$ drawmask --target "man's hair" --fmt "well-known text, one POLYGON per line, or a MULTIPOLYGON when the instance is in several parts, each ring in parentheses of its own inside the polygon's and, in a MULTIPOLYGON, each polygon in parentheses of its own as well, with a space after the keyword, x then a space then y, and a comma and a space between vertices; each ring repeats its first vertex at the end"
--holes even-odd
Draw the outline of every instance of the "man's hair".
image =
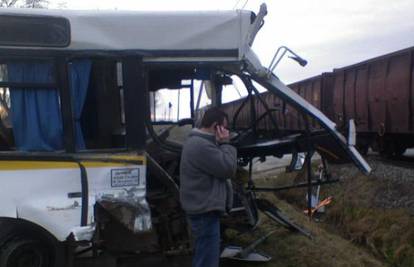
POLYGON ((225 118, 228 122, 228 118, 227 114, 218 108, 217 107, 213 107, 205 111, 205 112, 201 121, 200 128, 207 128, 211 127, 213 123, 217 123, 219 125, 223 125, 225 118))

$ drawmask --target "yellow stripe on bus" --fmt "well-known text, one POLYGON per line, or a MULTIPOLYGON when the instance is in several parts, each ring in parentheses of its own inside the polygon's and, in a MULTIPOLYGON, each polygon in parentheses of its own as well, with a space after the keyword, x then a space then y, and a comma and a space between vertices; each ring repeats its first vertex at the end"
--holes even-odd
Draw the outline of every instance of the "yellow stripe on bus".
MULTIPOLYGON (((0 161, 0 170, 27 170, 50 169, 68 169, 79 168, 78 164, 74 162, 45 161, 12 161, 8 160, 6 161, 0 161)), ((81 161, 82 165, 83 165, 87 168, 112 167, 117 167, 130 166, 135 164, 130 163, 110 162, 88 161, 81 161)), ((117 157, 111 157, 107 160, 113 159, 122 160, 136 160, 143 161, 141 165, 145 165, 145 157, 141 156, 127 156, 129 157, 122 156, 117 157)))

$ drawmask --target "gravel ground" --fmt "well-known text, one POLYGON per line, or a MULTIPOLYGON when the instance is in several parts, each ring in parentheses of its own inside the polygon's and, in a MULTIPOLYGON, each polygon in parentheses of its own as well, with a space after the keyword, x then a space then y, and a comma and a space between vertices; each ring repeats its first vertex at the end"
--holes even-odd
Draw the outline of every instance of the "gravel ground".
MULTIPOLYGON (((388 209, 395 208, 405 208, 409 211, 411 215, 414 215, 414 169, 396 166, 389 163, 383 162, 376 160, 368 160, 373 170, 371 177, 378 180, 380 184, 375 200, 375 205, 380 208, 384 208, 388 209)), ((350 165, 345 165, 341 166, 334 166, 338 171, 340 179, 345 179, 348 177, 354 177, 361 174, 356 168, 350 165)))

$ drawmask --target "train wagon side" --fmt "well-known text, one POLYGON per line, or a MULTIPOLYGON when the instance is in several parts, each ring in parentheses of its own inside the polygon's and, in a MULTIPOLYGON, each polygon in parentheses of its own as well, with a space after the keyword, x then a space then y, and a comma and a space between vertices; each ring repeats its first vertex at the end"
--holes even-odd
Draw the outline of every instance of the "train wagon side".
MULTIPOLYGON (((266 109, 257 96, 253 96, 254 108, 256 112, 256 119, 263 117, 257 124, 257 129, 264 131, 275 131, 275 121, 279 130, 294 133, 303 131, 305 128, 304 120, 294 108, 278 97, 268 92, 264 92, 259 96, 266 104, 272 110, 271 114, 272 118, 268 115, 264 115, 266 109)), ((324 74, 309 78, 289 85, 290 88, 305 99, 311 104, 324 112, 324 106, 328 112, 325 114, 331 114, 330 108, 332 99, 332 90, 326 87, 332 84, 331 73, 324 73, 324 74)), ((229 116, 230 123, 233 123, 234 116, 239 108, 240 109, 234 123, 236 129, 245 129, 250 125, 251 119, 251 105, 249 101, 244 104, 245 98, 223 104, 221 107, 229 116)), ((310 126, 315 129, 319 128, 316 121, 312 120, 310 126)), ((328 115, 330 118, 334 116, 328 115)))
MULTIPOLYGON (((336 123, 337 128, 344 132, 347 130, 347 122, 352 118, 355 122, 358 136, 357 141, 357 147, 363 153, 367 152, 369 147, 374 150, 390 156, 403 154, 406 149, 414 146, 414 47, 405 49, 342 68, 287 85, 294 91, 320 110, 329 118, 336 123)), ((294 108, 275 96, 267 92, 260 94, 270 108, 274 108, 272 115, 280 130, 293 133, 305 131, 304 120, 294 108)), ((242 108, 235 124, 236 128, 246 128, 250 125, 251 117, 251 106, 249 102, 242 108)), ((223 105, 224 110, 230 115, 230 121, 239 106, 243 103, 244 99, 240 99, 223 105)), ((271 131, 275 129, 270 117, 266 116, 258 125, 259 130, 271 131)), ((255 96, 254 106, 258 118, 264 113, 264 107, 255 96)), ((318 130, 318 124, 312 119, 310 127, 318 130)))
MULTIPOLYGON (((331 76, 325 73, 320 75, 316 76, 297 82, 287 85, 294 90, 306 100, 315 107, 321 110, 327 115, 329 115, 323 111, 325 106, 329 107, 331 105, 327 105, 324 103, 328 100, 331 101, 331 98, 329 94, 332 90, 331 90, 325 86, 330 85, 326 80, 331 76)), ((297 119, 298 130, 302 131, 305 130, 305 126, 303 118, 299 117, 297 119)), ((312 120, 310 126, 314 129, 318 129, 319 126, 316 120, 312 120)))
POLYGON ((338 126, 343 126, 343 122, 354 118, 357 127, 359 146, 364 153, 369 147, 388 155, 400 155, 408 148, 414 146, 414 97, 413 75, 414 71, 414 47, 399 51, 342 68, 333 70, 333 94, 334 120, 338 126))

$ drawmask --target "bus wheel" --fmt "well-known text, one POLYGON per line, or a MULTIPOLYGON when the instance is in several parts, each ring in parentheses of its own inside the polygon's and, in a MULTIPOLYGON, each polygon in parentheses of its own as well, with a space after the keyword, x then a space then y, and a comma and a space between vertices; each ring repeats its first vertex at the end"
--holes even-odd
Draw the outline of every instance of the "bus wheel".
POLYGON ((50 267, 53 260, 47 247, 41 242, 36 240, 22 239, 14 239, 7 242, 4 247, 0 255, 1 259, 0 262, 0 266, 9 267, 50 267))
POLYGON ((60 267, 65 265, 62 264, 63 258, 63 247, 58 242, 54 242, 41 238, 24 234, 17 232, 9 233, 7 240, 3 240, 0 250, 0 267, 60 267))

